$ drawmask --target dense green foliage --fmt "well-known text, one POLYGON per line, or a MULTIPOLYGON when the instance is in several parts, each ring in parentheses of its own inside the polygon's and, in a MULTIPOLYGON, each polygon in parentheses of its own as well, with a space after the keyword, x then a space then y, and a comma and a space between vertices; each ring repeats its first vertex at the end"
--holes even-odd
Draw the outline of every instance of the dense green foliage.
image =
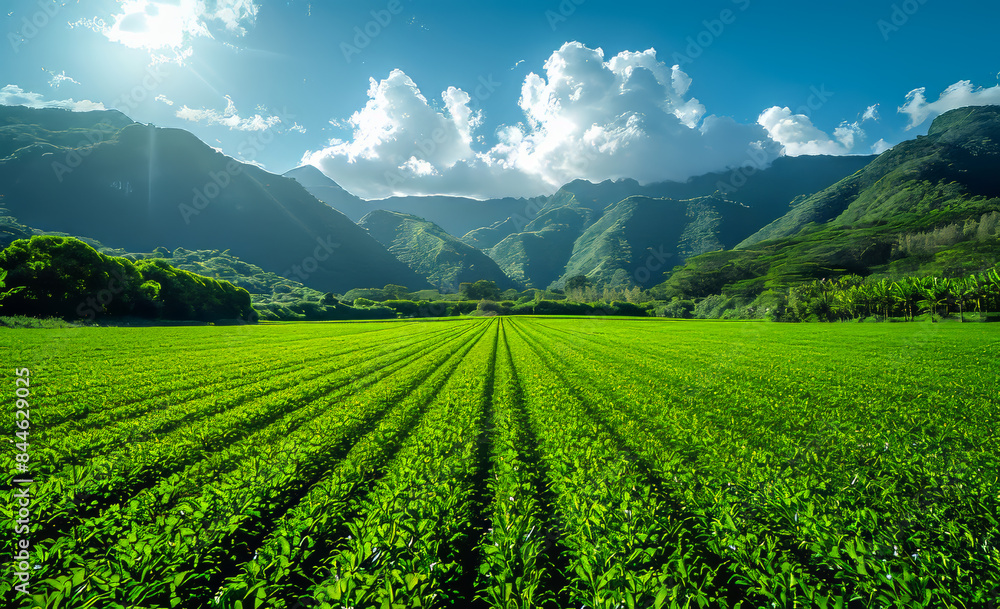
MULTIPOLYGON (((32 370, 30 445, 33 607, 496 607, 500 608, 863 607, 987 608, 1000 601, 1000 501, 999 377, 982 373, 996 361, 997 337, 986 325, 797 325, 604 319, 498 318, 486 320, 140 329, 0 330, 0 347, 14 363, 32 370)), ((20 606, 9 585, 2 593, 4 606, 20 606)), ((14 536, 6 535, 0 544, 10 556, 14 536)), ((3 579, 13 581, 12 564, 5 561, 3 579)), ((0 506, 7 522, 16 507, 0 506)))
POLYGON ((140 261, 134 264, 130 259, 105 256, 81 241, 69 237, 36 236, 28 240, 16 240, 0 253, 0 268, 7 273, 6 281, 15 291, 0 302, 0 312, 5 315, 23 315, 92 320, 105 317, 135 316, 156 319, 213 321, 224 319, 256 321, 248 292, 231 284, 174 268, 162 261, 140 261))
POLYGON ((499 300, 503 294, 495 282, 486 280, 479 280, 475 282, 467 282, 459 285, 459 293, 463 298, 473 300, 487 299, 490 300, 499 300))

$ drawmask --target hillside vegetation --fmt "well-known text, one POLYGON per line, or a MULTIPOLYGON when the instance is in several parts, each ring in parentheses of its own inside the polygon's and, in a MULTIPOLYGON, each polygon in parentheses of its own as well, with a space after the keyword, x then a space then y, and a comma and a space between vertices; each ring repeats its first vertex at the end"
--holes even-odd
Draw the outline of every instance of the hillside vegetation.
POLYGON ((481 280, 493 281, 502 289, 514 288, 517 284, 506 275, 494 261, 482 252, 446 232, 438 225, 413 215, 382 210, 369 212, 358 224, 418 275, 425 278, 435 287, 444 292, 456 292, 460 283, 481 280))
POLYGON ((979 107, 954 110, 936 118, 927 136, 899 144, 857 173, 810 197, 800 200, 788 213, 728 251, 713 252, 688 260, 657 290, 664 295, 691 298, 720 294, 754 297, 770 289, 779 289, 803 282, 852 274, 864 276, 891 277, 936 275, 947 278, 983 272, 1000 262, 997 228, 1000 205, 1000 179, 995 168, 1000 166, 1000 107, 979 107))

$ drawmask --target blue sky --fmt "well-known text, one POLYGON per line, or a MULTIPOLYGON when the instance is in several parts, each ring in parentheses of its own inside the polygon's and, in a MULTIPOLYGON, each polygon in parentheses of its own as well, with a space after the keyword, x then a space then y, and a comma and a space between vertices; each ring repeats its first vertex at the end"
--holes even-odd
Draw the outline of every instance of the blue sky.
POLYGON ((279 173, 309 161, 360 197, 375 198, 396 194, 534 195, 550 192, 570 179, 636 178, 643 182, 674 179, 745 164, 764 164, 781 154, 868 154, 925 132, 934 116, 953 107, 1000 102, 1000 59, 994 31, 1000 12, 997 4, 927 0, 809 3, 756 0, 718 0, 701 2, 570 0, 460 2, 449 0, 302 1, 298 0, 7 0, 0 15, 5 41, 0 47, 0 103, 85 109, 117 107, 139 122, 187 129, 225 153, 279 173))

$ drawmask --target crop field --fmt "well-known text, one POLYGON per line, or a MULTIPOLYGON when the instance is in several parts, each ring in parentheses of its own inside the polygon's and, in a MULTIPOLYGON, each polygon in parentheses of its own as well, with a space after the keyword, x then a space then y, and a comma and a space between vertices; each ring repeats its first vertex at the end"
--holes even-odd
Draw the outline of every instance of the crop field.
POLYGON ((31 478, 28 514, 5 492, 2 607, 128 608, 483 607, 513 608, 764 607, 997 607, 1000 600, 1000 331, 989 324, 784 324, 645 320, 503 317, 444 321, 265 325, 241 327, 107 328, 0 331, 6 418, 4 447, 11 480, 31 478), (19 516, 30 529, 27 560, 11 560, 21 549, 12 533, 19 516), (14 590, 20 563, 28 563, 29 595, 14 590))

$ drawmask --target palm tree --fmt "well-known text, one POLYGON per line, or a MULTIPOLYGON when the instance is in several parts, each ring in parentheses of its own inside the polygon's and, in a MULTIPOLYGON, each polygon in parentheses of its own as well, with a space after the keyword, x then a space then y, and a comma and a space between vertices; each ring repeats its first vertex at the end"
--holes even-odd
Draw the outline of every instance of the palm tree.
POLYGON ((853 294, 856 305, 864 311, 864 316, 867 317, 872 314, 872 308, 875 303, 875 296, 870 284, 857 285, 853 294))
POLYGON ((890 309, 892 309, 895 303, 895 296, 891 285, 888 280, 884 279, 876 283, 870 284, 872 300, 883 315, 883 320, 887 321, 890 314, 890 309))
POLYGON ((845 286, 833 293, 831 308, 841 322, 847 319, 854 319, 857 315, 857 305, 853 298, 853 294, 857 288, 845 286))
POLYGON ((902 304, 904 312, 904 317, 911 321, 915 320, 916 309, 921 299, 921 295, 919 283, 915 280, 911 278, 905 278, 892 284, 892 288, 895 294, 896 299, 902 304))
POLYGON ((940 279, 936 277, 926 278, 921 287, 921 294, 923 298, 921 302, 922 307, 926 309, 932 314, 932 318, 935 313, 941 315, 942 318, 946 316, 948 311, 948 305, 951 299, 952 291, 951 282, 947 279, 940 279), (937 308, 945 306, 945 312, 942 316, 937 308))
POLYGON ((970 276, 969 278, 953 280, 955 300, 959 307, 961 321, 964 322, 964 313, 966 308, 969 303, 977 303, 979 299, 980 285, 975 276, 970 276))
MULTIPOLYGON (((995 305, 997 300, 1000 299, 1000 269, 994 268, 985 275, 985 279, 988 283, 985 290, 987 304, 992 300, 995 305)), ((996 310, 996 306, 992 307, 996 310)))

